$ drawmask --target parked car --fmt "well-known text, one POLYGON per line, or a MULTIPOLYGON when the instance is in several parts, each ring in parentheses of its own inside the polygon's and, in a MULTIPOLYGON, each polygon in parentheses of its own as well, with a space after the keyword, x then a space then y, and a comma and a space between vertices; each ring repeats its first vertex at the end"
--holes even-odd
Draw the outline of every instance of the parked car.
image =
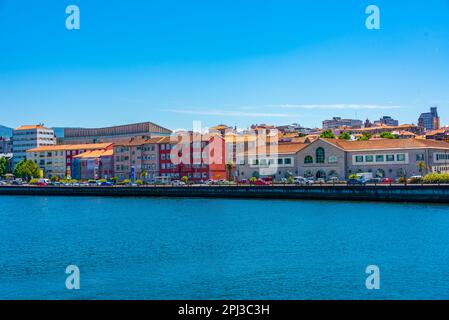
MULTIPOLYGON (((104 181, 100 183, 99 182, 99 186, 110 186, 108 187, 113 186, 113 183, 105 181, 104 181)), ((79 187, 79 184, 78 185, 79 187)))
POLYGON ((241 181, 240 179, 238 183, 241 184, 249 184, 249 180, 245 179, 241 179, 241 181))
POLYGON ((323 184, 321 183, 326 183, 325 179, 321 178, 318 178, 316 181, 316 183, 323 184))
POLYGON ((182 186, 186 184, 182 181, 178 180, 173 180, 172 182, 171 180, 171 185, 176 186, 182 186))
POLYGON ((211 179, 210 179, 206 181, 207 186, 208 185, 212 185, 216 183, 215 180, 211 179))
POLYGON ((382 182, 380 183, 389 184, 393 183, 393 180, 390 178, 384 178, 380 181, 382 182))
POLYGON ((262 179, 257 179, 255 183, 255 185, 260 186, 265 186, 270 185, 270 183, 262 179))
POLYGON ((42 186, 40 187, 44 186, 48 186, 48 183, 47 183, 43 181, 39 181, 39 183, 38 181, 36 185, 38 186, 42 186))
POLYGON ((298 185, 309 185, 313 184, 313 181, 311 181, 303 177, 295 177, 294 179, 294 183, 298 185))
POLYGON ((349 179, 347 182, 348 185, 364 185, 366 184, 366 180, 362 177, 360 177, 356 179, 349 179))
POLYGON ((227 180, 225 179, 221 179, 217 181, 217 184, 226 184, 227 182, 227 180))
POLYGON ((381 179, 379 178, 373 178, 366 180, 366 184, 367 183, 377 184, 381 182, 381 179))
POLYGON ((8 184, 4 181, 0 181, 0 185, 6 185, 8 184))

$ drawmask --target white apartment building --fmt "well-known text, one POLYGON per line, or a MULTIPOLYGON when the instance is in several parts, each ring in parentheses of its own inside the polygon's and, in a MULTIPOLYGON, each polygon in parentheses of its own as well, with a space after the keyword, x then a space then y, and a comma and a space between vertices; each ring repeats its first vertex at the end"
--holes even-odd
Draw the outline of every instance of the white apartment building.
POLYGON ((44 146, 50 146, 56 144, 56 138, 53 129, 47 128, 40 124, 38 125, 24 125, 17 128, 13 131, 13 138, 12 136, 13 144, 13 167, 22 160, 26 158, 27 154, 26 152, 27 150, 44 146))

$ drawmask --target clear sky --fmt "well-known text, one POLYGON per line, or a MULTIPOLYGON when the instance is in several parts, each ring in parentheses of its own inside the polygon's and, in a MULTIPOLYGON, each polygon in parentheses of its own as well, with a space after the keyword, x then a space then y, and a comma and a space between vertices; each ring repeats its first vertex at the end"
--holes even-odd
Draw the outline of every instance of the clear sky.
POLYGON ((306 126, 320 126, 323 119, 335 116, 377 119, 383 115, 390 115, 404 123, 416 123, 420 113, 428 110, 431 105, 438 105, 443 124, 449 124, 449 0, 404 1, 400 0, 318 0, 312 1, 256 0, 167 0, 123 1, 75 0, 32 1, 0 0, 0 124, 15 127, 21 124, 44 123, 49 126, 104 126, 143 121, 152 121, 171 129, 190 128, 192 120, 201 120, 205 127, 221 123, 244 128, 253 123, 286 124, 296 122, 306 126), (79 5, 81 15, 81 29, 68 31, 65 26, 65 7, 71 4, 79 5), (365 8, 372 3, 380 7, 381 13, 381 30, 368 30, 365 26, 365 8))

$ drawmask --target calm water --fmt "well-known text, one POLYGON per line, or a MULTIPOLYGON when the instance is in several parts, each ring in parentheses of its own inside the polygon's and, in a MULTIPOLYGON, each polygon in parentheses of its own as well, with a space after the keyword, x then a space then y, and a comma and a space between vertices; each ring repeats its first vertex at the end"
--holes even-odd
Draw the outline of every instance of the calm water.
POLYGON ((449 298, 449 207, 440 205, 254 200, 114 198, 26 197, 0 196, 0 299, 35 298, 88 299, 367 299, 390 298, 398 299, 449 298), (365 288, 365 267, 372 264, 379 265, 381 272, 381 290, 369 291, 365 288), (71 264, 79 266, 81 273, 81 289, 70 291, 65 288, 65 267, 71 264))

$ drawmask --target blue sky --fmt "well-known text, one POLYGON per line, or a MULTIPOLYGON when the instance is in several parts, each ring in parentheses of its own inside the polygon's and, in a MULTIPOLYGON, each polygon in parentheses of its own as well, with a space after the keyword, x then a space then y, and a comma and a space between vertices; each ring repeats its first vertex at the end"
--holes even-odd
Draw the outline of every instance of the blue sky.
POLYGON ((58 0, 44 2, 0 0, 0 124, 12 126, 42 122, 50 126, 105 126, 149 120, 170 128, 190 128, 193 120, 199 120, 206 126, 222 123, 243 128, 253 123, 285 124, 295 122, 308 126, 320 126, 323 119, 335 116, 377 119, 383 115, 390 115, 405 123, 416 123, 418 116, 432 105, 438 105, 443 124, 449 124, 449 0, 406 1, 398 0, 283 1, 244 0, 140 1, 58 0), (379 5, 381 12, 381 30, 366 30, 365 25, 365 8, 371 4, 379 5), (79 5, 81 15, 81 29, 69 31, 65 27, 65 7, 71 4, 79 5))

